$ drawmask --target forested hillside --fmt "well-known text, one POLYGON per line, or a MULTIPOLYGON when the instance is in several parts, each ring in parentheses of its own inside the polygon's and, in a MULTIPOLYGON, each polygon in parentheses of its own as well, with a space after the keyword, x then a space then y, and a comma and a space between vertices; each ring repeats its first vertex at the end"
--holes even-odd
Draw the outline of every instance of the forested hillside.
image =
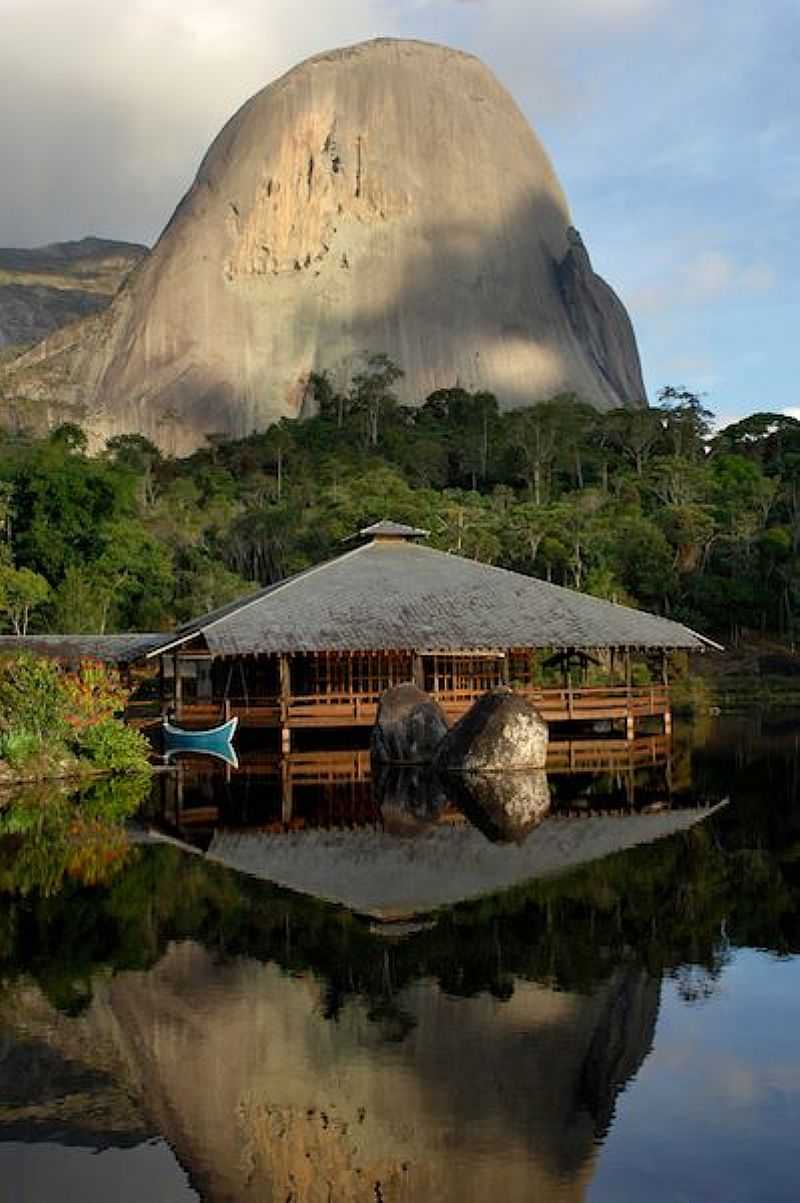
POLYGON ((211 435, 206 448, 183 460, 164 455, 137 433, 111 439, 102 453, 90 457, 82 430, 64 425, 42 440, 7 431, 0 442, 1 600, 6 630, 99 631, 163 628, 340 551, 343 538, 383 515, 426 527, 435 547, 540 576, 596 595, 656 610, 731 642, 746 628, 793 639, 800 612, 800 421, 779 414, 757 413, 712 437, 712 416, 698 397, 682 389, 663 388, 656 408, 601 414, 567 396, 501 415, 494 397, 452 389, 436 392, 418 409, 400 406, 392 393, 400 371, 383 356, 372 356, 346 395, 336 395, 325 376, 312 380, 318 414, 238 441, 211 435))

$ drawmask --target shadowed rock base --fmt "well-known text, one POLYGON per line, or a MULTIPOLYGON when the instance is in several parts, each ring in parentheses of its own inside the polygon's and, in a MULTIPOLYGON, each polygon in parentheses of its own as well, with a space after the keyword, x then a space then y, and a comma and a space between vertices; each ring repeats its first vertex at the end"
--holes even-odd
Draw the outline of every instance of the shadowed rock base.
POLYGON ((447 719, 441 707, 426 693, 410 683, 405 683, 385 691, 380 700, 375 726, 372 731, 370 746, 372 757, 376 762, 410 765, 430 762, 448 731, 447 719))

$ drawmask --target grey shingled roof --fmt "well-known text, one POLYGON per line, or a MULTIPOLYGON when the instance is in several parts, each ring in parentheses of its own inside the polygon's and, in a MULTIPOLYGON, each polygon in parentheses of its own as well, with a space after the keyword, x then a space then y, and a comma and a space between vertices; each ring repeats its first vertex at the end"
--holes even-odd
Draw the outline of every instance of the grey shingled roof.
POLYGON ((165 633, 135 634, 92 635, 56 634, 20 636, 0 636, 0 654, 27 651, 39 656, 53 658, 71 664, 76 664, 83 660, 92 659, 110 663, 130 663, 141 658, 153 647, 164 642, 165 633))
POLYGON ((519 647, 576 648, 616 647, 701 649, 708 641, 682 625, 654 615, 598 599, 530 577, 428 548, 401 538, 370 542, 182 626, 174 636, 163 641, 163 650, 202 634, 213 654, 224 655, 317 651, 501 649, 519 647))

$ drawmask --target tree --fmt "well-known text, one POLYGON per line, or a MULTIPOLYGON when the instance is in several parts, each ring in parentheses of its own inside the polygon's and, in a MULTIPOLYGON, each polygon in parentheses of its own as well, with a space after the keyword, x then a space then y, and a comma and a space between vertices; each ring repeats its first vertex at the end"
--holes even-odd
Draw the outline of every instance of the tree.
POLYGON ((710 435, 713 413, 702 405, 700 396, 682 387, 664 386, 658 393, 659 404, 664 416, 664 436, 673 456, 681 458, 704 458, 710 435))
POLYGON ((639 478, 643 475, 645 467, 663 434, 662 415, 652 409, 616 409, 606 414, 602 420, 610 441, 630 463, 639 478))
POLYGON ((350 411, 363 415, 365 422, 365 441, 368 446, 376 447, 379 441, 381 418, 390 409, 397 405, 397 398, 392 390, 393 386, 405 373, 393 363, 385 353, 376 353, 368 355, 364 369, 353 376, 350 392, 350 411))
POLYGON ((0 611, 9 621, 15 635, 22 636, 27 635, 30 621, 33 614, 42 608, 50 597, 50 587, 44 577, 26 568, 16 569, 10 563, 0 564, 0 611))
POLYGON ((557 453, 557 442, 560 426, 559 402, 549 401, 532 407, 512 412, 508 417, 509 432, 514 462, 532 497, 534 504, 539 505, 545 500, 548 489, 551 469, 557 453))

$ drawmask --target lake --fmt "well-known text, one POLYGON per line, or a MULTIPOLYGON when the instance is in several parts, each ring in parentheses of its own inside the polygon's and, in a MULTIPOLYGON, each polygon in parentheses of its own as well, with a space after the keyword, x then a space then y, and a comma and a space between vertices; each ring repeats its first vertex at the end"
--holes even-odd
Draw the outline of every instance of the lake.
POLYGON ((284 762, 245 748, 240 767, 189 758, 157 776, 127 834, 107 818, 121 800, 94 794, 79 817, 60 802, 50 831, 32 804, 0 842, 0 1201, 12 1203, 434 1203, 523 1203, 695 1203, 796 1200, 800 1194, 800 1035, 796 1022, 800 984, 800 714, 770 714, 712 718, 627 747, 603 742, 553 746, 547 775, 480 794, 443 790, 412 773, 371 776, 368 757, 357 750, 302 753, 284 762))

